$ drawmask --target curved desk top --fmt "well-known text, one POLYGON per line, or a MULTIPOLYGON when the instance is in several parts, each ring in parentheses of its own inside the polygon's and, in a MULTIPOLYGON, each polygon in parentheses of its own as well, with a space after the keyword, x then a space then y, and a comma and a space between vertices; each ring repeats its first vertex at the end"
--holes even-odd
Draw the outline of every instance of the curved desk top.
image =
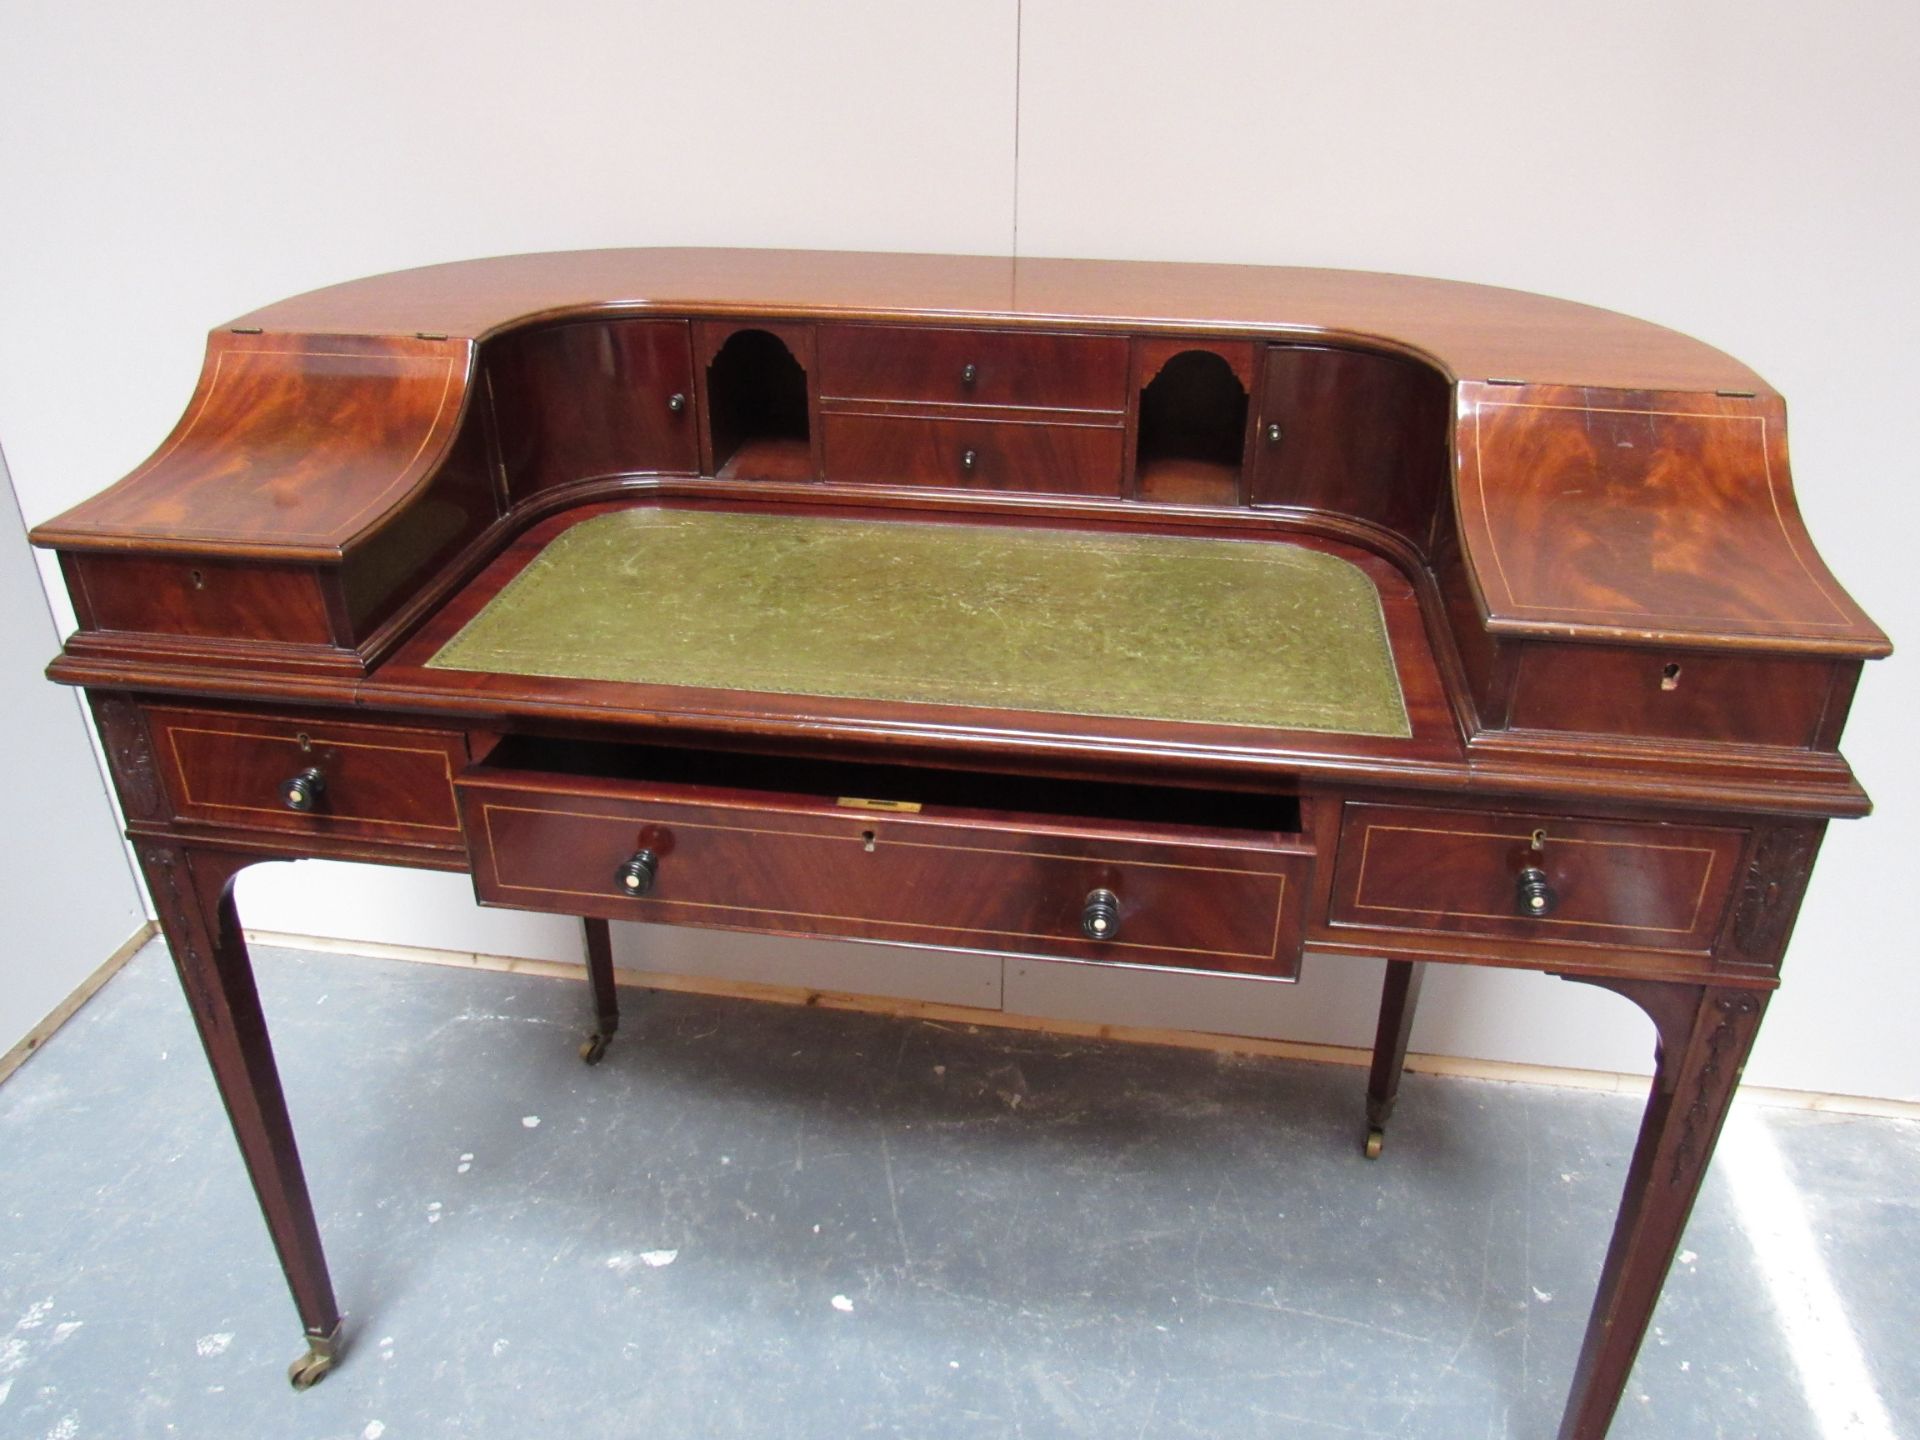
POLYGON ((1774 393, 1754 371, 1730 356, 1676 331, 1609 310, 1511 289, 1429 278, 1316 268, 979 256, 730 249, 655 248, 590 250, 475 259, 389 273, 323 288, 258 309, 221 327, 285 334, 481 340, 531 321, 602 312, 741 313, 771 317, 930 320, 1126 329, 1236 331, 1369 342, 1424 358, 1452 380, 1505 380, 1639 390, 1774 393))

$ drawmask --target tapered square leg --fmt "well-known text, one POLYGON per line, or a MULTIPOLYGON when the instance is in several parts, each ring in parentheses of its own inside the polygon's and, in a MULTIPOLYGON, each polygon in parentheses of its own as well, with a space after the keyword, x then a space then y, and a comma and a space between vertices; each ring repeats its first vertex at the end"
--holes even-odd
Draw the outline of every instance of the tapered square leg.
POLYGON ((288 1371, 295 1388, 306 1389, 328 1373, 338 1354, 342 1324, 231 889, 236 873, 262 857, 148 841, 138 844, 138 858, 197 1030, 306 1333, 309 1349, 288 1371))
POLYGON ((1763 1016, 1768 995, 1763 991, 1625 981, 1597 981, 1640 1003, 1654 1019, 1660 1034, 1656 1071, 1561 1428, 1559 1440, 1602 1440, 1617 1408, 1763 1016))
POLYGON ((1385 1125, 1393 1112, 1404 1067, 1408 1041, 1424 975, 1424 962, 1388 961, 1367 1092, 1368 1132, 1365 1149, 1368 1159, 1377 1158, 1383 1146, 1385 1125))
POLYGON ((583 917, 584 947, 595 1012, 595 1027, 580 1048, 581 1057, 588 1064, 597 1064, 619 1025, 618 996, 613 974, 611 941, 609 921, 583 917))

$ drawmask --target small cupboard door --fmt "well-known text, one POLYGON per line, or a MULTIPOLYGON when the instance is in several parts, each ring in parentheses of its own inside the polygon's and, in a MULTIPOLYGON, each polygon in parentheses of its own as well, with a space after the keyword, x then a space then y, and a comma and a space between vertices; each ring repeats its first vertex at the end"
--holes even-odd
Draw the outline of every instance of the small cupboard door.
POLYGON ((620 319, 567 322, 511 336, 488 346, 486 368, 509 490, 515 499, 566 482, 630 473, 697 473, 699 458, 689 327, 685 320, 620 319))
POLYGON ((1272 345, 1266 350, 1260 409, 1254 438, 1251 501, 1256 506, 1301 507, 1351 515, 1377 523, 1424 547, 1425 534, 1448 470, 1447 384, 1438 374, 1418 362, 1394 356, 1328 346, 1272 345))

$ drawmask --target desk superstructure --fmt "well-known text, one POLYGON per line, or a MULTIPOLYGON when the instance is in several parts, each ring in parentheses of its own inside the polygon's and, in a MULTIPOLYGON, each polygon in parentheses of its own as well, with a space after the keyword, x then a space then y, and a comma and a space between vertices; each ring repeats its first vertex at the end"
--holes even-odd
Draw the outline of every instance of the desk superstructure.
POLYGON ((51 674, 87 689, 143 871, 310 1341, 292 1379, 311 1385, 335 1362, 341 1326, 230 887, 256 861, 325 857, 471 872, 481 901, 583 916, 595 1019, 582 1054, 597 1061, 618 1021, 606 923, 616 918, 1296 977, 1303 952, 1389 958, 1368 1100, 1367 1154, 1378 1155, 1425 962, 1531 967, 1618 990, 1653 1019, 1658 1067, 1561 1434, 1598 1438, 1612 1416, 1771 992, 1826 821, 1868 809, 1837 744, 1862 664, 1890 647, 1819 560, 1793 503, 1781 398, 1744 365, 1681 335, 1609 312, 1504 290, 1345 272, 965 257, 656 249, 452 263, 311 292, 216 329, 188 413, 146 465, 33 535, 58 553, 80 623, 51 674))

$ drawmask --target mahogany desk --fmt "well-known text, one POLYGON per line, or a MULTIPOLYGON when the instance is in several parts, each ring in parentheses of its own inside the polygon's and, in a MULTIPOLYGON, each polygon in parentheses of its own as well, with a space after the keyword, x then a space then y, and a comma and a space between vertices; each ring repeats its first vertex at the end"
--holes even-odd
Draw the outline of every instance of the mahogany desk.
POLYGON ((472 872, 480 900, 585 916, 597 1060, 617 1022, 606 922, 622 918, 1295 977, 1304 951, 1389 958, 1367 1106, 1371 1157, 1392 1107, 1425 962, 1530 967, 1620 991, 1653 1019, 1658 1067, 1561 1434, 1597 1438, 1607 1429, 1771 992, 1825 823, 1869 808, 1836 746, 1862 664, 1890 647, 1818 559, 1792 500, 1781 397, 1740 363, 1680 335, 1608 312, 1511 292, 1400 277, 1228 267, 736 251, 607 251, 457 263, 314 291, 218 328, 186 417, 140 470, 34 533, 59 554, 80 624, 50 673, 87 689, 142 868, 309 1339, 292 1381, 315 1382, 336 1359, 340 1322, 230 889, 247 864, 319 856, 472 872))

